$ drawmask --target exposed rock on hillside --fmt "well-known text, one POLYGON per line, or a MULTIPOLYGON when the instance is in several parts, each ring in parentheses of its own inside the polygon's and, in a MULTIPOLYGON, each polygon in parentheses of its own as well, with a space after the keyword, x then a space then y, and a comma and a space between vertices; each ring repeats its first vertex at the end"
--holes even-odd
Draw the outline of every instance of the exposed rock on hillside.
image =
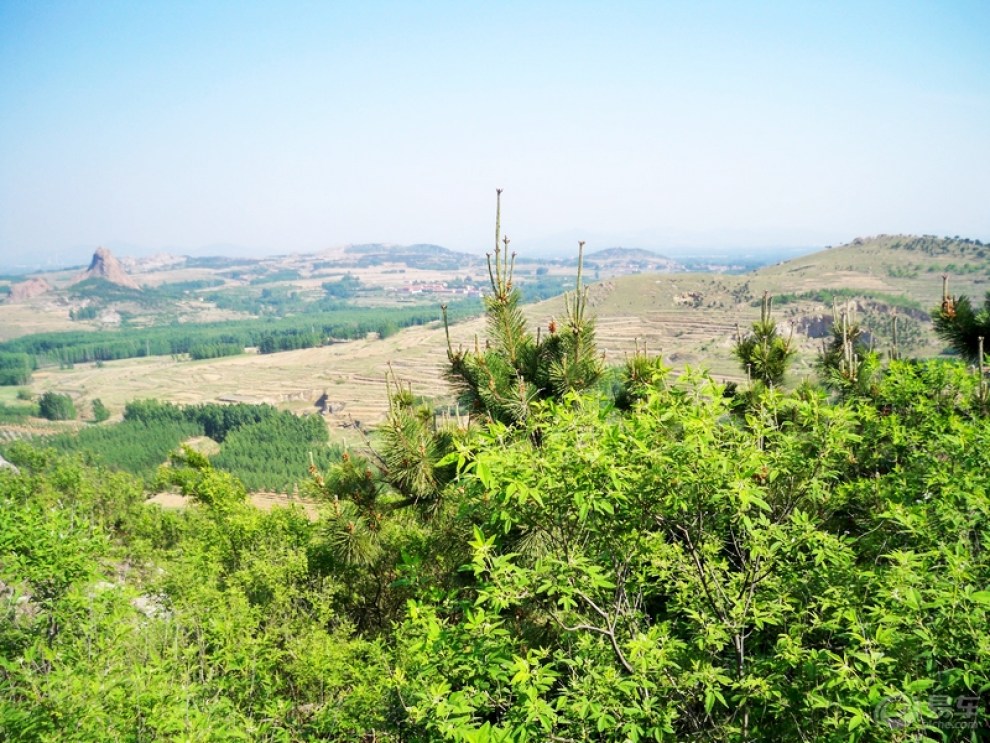
POLYGON ((127 271, 134 272, 144 272, 160 270, 185 264, 187 260, 186 257, 174 255, 167 253, 156 253, 156 254, 140 258, 130 257, 124 257, 120 259, 120 263, 127 271))
POLYGON ((832 315, 819 314, 800 317, 793 323, 793 327, 799 332, 810 338, 817 339, 825 338, 830 336, 832 331, 832 326, 834 322, 832 315))
POLYGON ((100 278, 115 284, 135 289, 140 289, 138 283, 129 276, 121 264, 112 254, 109 250, 100 246, 94 253, 92 260, 88 269, 75 277, 69 285, 84 281, 91 278, 100 278))
POLYGON ((19 473, 19 469, 16 466, 4 459, 2 455, 0 455, 0 469, 8 469, 15 473, 15 474, 19 473))
POLYGON ((39 278, 32 278, 25 281, 12 285, 10 293, 7 301, 13 303, 27 300, 31 298, 45 293, 51 290, 51 285, 43 279, 39 278))

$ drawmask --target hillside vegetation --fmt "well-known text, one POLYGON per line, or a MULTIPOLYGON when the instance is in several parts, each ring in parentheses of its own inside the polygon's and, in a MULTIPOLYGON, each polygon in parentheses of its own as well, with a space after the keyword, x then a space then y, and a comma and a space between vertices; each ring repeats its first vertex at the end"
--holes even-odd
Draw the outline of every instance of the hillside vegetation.
POLYGON ((660 368, 638 383, 634 407, 620 415, 593 393, 533 405, 521 426, 488 425, 458 435, 438 501, 409 500, 395 471, 380 480, 372 465, 348 459, 316 480, 323 517, 312 524, 298 511, 259 512, 245 504, 242 485, 197 460, 174 480, 201 505, 175 513, 144 505, 139 482, 19 445, 8 453, 22 474, 0 473, 1 686, 0 723, 7 739, 398 740, 758 740, 783 739, 910 740, 920 730, 955 741, 990 724, 978 703, 990 672, 986 628, 990 615, 990 497, 985 486, 990 427, 975 377, 956 364, 894 362, 857 391, 830 402, 819 393, 760 393, 744 418, 734 414, 722 387, 701 376, 676 379, 660 368))
MULTIPOLYGON (((18 471, 0 469, 0 727, 8 740, 148 740, 530 741, 979 740, 990 728, 986 699, 990 671, 990 494, 990 380, 982 359, 975 370, 957 361, 890 359, 865 347, 848 315, 831 340, 839 352, 820 359, 823 383, 786 389, 792 342, 778 332, 768 295, 730 350, 747 368, 747 383, 727 386, 698 370, 676 375, 661 357, 639 351, 611 370, 598 352, 593 290, 578 283, 558 318, 533 332, 513 283, 513 267, 496 240, 482 342, 461 346, 445 328, 446 374, 467 416, 441 417, 403 381, 389 376, 386 414, 369 447, 311 467, 307 494, 321 503, 316 521, 296 508, 262 512, 248 505, 244 484, 220 466, 227 443, 262 460, 284 456, 264 448, 277 429, 307 428, 260 407, 134 405, 128 420, 190 422, 223 444, 215 460, 188 447, 157 472, 156 486, 176 488, 194 504, 176 512, 145 504, 141 484, 130 477, 19 442, 6 451, 18 471)), ((947 302, 938 316, 949 325, 960 322, 947 302)))
POLYGON ((592 287, 592 305, 599 319, 601 344, 616 361, 635 350, 637 340, 653 351, 663 350, 666 359, 677 367, 702 364, 721 377, 734 380, 737 373, 731 352, 738 326, 745 327, 758 317, 762 293, 773 295, 778 321, 786 334, 793 331, 799 354, 798 373, 812 374, 814 357, 829 334, 832 317, 847 305, 874 340, 874 347, 884 352, 893 343, 892 316, 898 314, 899 346, 920 357, 937 355, 945 348, 932 331, 929 313, 942 302, 942 274, 949 274, 952 293, 979 299, 990 289, 990 247, 976 241, 930 237, 881 236, 857 241, 740 275, 686 274, 625 276, 592 287))

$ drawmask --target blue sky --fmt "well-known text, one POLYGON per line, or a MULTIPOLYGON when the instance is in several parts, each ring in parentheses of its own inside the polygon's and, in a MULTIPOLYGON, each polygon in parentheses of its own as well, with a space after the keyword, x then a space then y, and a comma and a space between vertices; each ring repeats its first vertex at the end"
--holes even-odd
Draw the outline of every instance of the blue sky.
POLYGON ((0 0, 0 255, 8 262, 52 257, 80 263, 97 244, 133 246, 132 252, 231 245, 256 253, 310 251, 355 242, 431 242, 474 252, 491 247, 495 187, 504 187, 504 226, 518 249, 570 251, 581 237, 593 248, 622 245, 676 252, 780 246, 822 246, 880 232, 950 234, 990 240, 990 3, 983 2, 542 2, 154 2, 0 0))

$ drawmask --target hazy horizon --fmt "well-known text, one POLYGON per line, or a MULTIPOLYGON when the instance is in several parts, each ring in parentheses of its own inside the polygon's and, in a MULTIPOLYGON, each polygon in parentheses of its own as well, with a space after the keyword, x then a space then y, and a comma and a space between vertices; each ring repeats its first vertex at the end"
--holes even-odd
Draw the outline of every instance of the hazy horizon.
POLYGON ((771 3, 754 6, 724 3, 533 4, 212 2, 204 5, 171 3, 0 2, 0 265, 80 264, 98 244, 138 256, 161 251, 203 254, 214 246, 256 256, 305 252, 358 243, 432 243, 475 254, 491 248, 495 187, 505 188, 503 226, 520 251, 565 255, 583 238, 591 248, 642 247, 673 256, 734 251, 807 251, 881 233, 932 234, 990 240, 990 135, 990 50, 984 42, 990 11, 985 3, 771 3))
MULTIPOLYGON (((192 257, 212 257, 216 256, 253 259, 276 259, 283 256, 314 254, 322 251, 297 251, 287 252, 253 251, 243 246, 226 244, 202 246, 189 249, 173 246, 150 248, 112 241, 95 247, 81 246, 47 256, 42 259, 17 261, 0 255, 0 272, 14 275, 83 269, 88 266, 97 247, 108 248, 116 258, 142 258, 162 254, 192 257)), ((687 246, 675 246, 664 249, 627 244, 596 243, 586 241, 585 250, 587 255, 613 248, 640 249, 683 262, 697 261, 754 262, 768 263, 811 253, 827 246, 796 246, 774 245, 743 247, 737 246, 703 248, 687 246)), ((577 256, 578 248, 576 240, 573 245, 558 249, 541 249, 531 245, 518 250, 523 258, 542 260, 569 259, 577 256)), ((417 244, 424 245, 437 244, 424 241, 406 244, 386 243, 354 243, 332 246, 323 250, 343 249, 355 245, 372 244, 393 245, 400 247, 417 244)), ((482 256, 491 250, 457 251, 482 256)))

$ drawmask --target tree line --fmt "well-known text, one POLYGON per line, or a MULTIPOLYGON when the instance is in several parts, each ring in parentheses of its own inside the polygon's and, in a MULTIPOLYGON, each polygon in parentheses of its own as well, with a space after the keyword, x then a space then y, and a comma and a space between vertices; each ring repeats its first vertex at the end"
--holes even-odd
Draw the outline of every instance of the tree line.
MULTIPOLYGON (((322 345, 335 340, 360 339, 373 332, 385 338, 403 327, 423 324, 437 319, 437 311, 431 308, 415 307, 411 308, 347 308, 319 314, 268 320, 243 320, 213 323, 127 328, 109 331, 75 331, 33 334, 0 343, 0 384, 25 384, 32 369, 45 365, 82 363, 161 355, 195 354, 197 358, 212 358, 249 347, 264 347, 266 352, 322 345)), ((458 303, 450 307, 457 317, 465 317, 476 310, 476 303, 458 303)))

